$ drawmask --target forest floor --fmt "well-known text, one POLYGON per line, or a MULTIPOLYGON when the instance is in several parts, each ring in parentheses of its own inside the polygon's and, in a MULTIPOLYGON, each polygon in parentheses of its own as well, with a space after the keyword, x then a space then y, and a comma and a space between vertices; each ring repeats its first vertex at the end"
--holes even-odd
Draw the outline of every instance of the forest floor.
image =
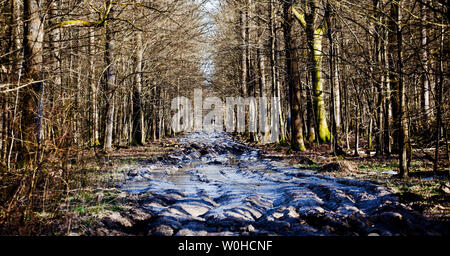
POLYGON ((178 235, 340 235, 449 235, 450 200, 450 186, 448 173, 432 174, 429 169, 429 162, 415 155, 412 164, 412 177, 406 180, 393 177, 398 166, 395 158, 381 157, 345 157, 338 158, 331 156, 324 145, 308 152, 288 153, 288 148, 282 145, 264 145, 250 144, 226 134, 201 134, 193 133, 179 138, 162 140, 142 147, 121 148, 107 156, 98 154, 86 162, 96 165, 100 160, 103 164, 94 168, 96 173, 89 182, 90 185, 75 193, 63 208, 69 209, 70 217, 52 234, 61 235, 161 235, 165 236, 178 235))
MULTIPOLYGON (((39 228, 26 231, 32 234, 79 236, 128 235, 197 235, 201 236, 212 235, 353 235, 449 235, 450 219, 450 187, 448 171, 436 174, 431 171, 431 162, 418 153, 411 161, 412 176, 406 180, 394 178, 398 167, 397 160, 392 157, 361 156, 357 157, 334 157, 324 145, 303 152, 289 153, 288 145, 262 145, 247 143, 243 138, 230 136, 224 133, 213 134, 191 133, 177 138, 165 139, 138 147, 122 147, 107 155, 90 151, 83 152, 73 168, 81 168, 80 177, 54 213, 35 213, 34 223, 40 223, 39 228)), ((9 229, 1 232, 11 234, 9 229)))
MULTIPOLYGON (((301 152, 285 153, 289 151, 288 145, 251 145, 261 150, 261 155, 274 156, 279 156, 288 161, 289 163, 302 169, 311 169, 334 177, 354 179, 371 181, 384 186, 390 190, 398 197, 400 201, 429 218, 439 220, 446 222, 450 221, 450 184, 449 179, 450 175, 449 164, 446 160, 441 161, 441 165, 447 167, 437 173, 433 173, 433 161, 430 156, 434 151, 427 152, 426 150, 416 151, 411 157, 409 178, 405 179, 396 177, 399 171, 398 156, 394 154, 389 156, 375 156, 375 152, 367 150, 360 149, 359 156, 353 156, 353 150, 349 151, 346 156, 335 156, 331 154, 328 145, 317 146, 312 148, 305 152, 301 152)), ((446 158, 446 152, 441 152, 441 159, 446 158)))

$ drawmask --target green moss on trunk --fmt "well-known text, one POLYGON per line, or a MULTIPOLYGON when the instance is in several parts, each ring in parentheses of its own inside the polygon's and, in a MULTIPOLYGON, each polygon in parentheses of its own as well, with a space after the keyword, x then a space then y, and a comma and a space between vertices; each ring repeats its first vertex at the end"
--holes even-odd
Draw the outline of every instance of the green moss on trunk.
POLYGON ((319 142, 324 143, 328 143, 331 139, 331 134, 328 127, 326 120, 326 113, 323 95, 323 82, 321 74, 322 70, 322 42, 324 30, 321 28, 315 30, 313 37, 312 44, 313 56, 313 75, 313 95, 315 119, 316 125, 318 129, 319 142))

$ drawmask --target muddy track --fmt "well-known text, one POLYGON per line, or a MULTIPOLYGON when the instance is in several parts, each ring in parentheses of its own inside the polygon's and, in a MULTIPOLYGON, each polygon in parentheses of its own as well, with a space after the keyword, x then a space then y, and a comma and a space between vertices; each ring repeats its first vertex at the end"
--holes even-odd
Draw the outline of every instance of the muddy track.
POLYGON ((447 229, 425 219, 417 213, 399 203, 397 198, 385 187, 366 181, 335 178, 310 171, 297 169, 278 159, 264 158, 260 156, 258 151, 235 140, 226 133, 210 133, 194 132, 178 139, 182 152, 166 155, 157 161, 141 168, 125 170, 126 180, 120 188, 138 199, 136 208, 127 213, 116 214, 105 219, 106 226, 128 234, 153 235, 293 235, 297 236, 306 235, 436 235, 446 233, 447 229))

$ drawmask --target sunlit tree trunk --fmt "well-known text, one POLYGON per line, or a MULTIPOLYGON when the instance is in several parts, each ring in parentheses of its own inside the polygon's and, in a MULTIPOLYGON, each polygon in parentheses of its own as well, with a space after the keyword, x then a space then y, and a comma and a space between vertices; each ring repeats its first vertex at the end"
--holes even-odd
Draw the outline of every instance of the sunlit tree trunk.
MULTIPOLYGON (((318 21, 318 12, 319 4, 318 0, 308 1, 307 10, 303 13, 301 13, 294 8, 292 8, 296 18, 305 29, 307 38, 307 43, 309 51, 310 64, 313 88, 313 103, 316 127, 317 131, 316 134, 320 142, 324 143, 329 142, 331 138, 331 134, 328 128, 326 117, 327 115, 325 105, 322 72, 322 59, 323 55, 322 48, 322 42, 324 38, 324 34, 327 28, 327 17, 324 17, 320 24, 318 21)), ((327 11, 325 16, 328 15, 327 11)))
POLYGON ((24 38, 23 42, 24 54, 24 82, 32 84, 23 89, 21 101, 21 139, 22 141, 19 159, 25 161, 33 161, 37 160, 42 138, 42 117, 44 85, 42 78, 43 47, 44 31, 44 15, 40 12, 45 11, 41 8, 44 2, 41 0, 24 0, 24 38))
POLYGON ((248 32, 247 28, 248 24, 247 18, 248 16, 247 11, 248 13, 246 2, 246 0, 243 0, 243 6, 241 7, 240 14, 240 19, 241 41, 241 48, 242 46, 241 53, 241 91, 243 96, 246 97, 247 95, 247 88, 248 76, 247 78, 248 70, 248 65, 247 67, 248 59, 248 32))
MULTIPOLYGON (((114 57, 115 43, 113 32, 109 25, 106 22, 105 26, 106 38, 105 52, 106 68, 106 100, 107 108, 105 124, 104 149, 106 151, 112 151, 114 121, 115 107, 115 101, 116 77, 114 67, 115 69, 114 61, 115 61, 114 57)), ((111 16, 113 12, 113 8, 111 6, 110 14, 111 16)), ((112 2, 107 1, 107 6, 112 2)))
POLYGON ((142 32, 136 32, 136 52, 135 82, 133 93, 133 116, 134 114, 133 123, 133 127, 132 131, 133 135, 133 144, 141 145, 145 144, 144 116, 142 105, 141 92, 142 94, 142 72, 143 58, 144 52, 142 40, 142 32))
POLYGON ((276 18, 276 14, 275 10, 276 8, 275 4, 275 0, 269 0, 268 4, 269 10, 269 20, 270 42, 270 46, 271 54, 270 58, 272 81, 272 92, 273 96, 278 98, 277 105, 278 112, 280 123, 280 134, 279 141, 285 141, 286 139, 285 127, 284 123, 283 110, 281 102, 281 89, 280 80, 278 76, 278 55, 277 39, 276 18))
POLYGON ((297 51, 294 40, 292 36, 294 19, 290 10, 292 3, 288 1, 283 4, 284 20, 283 26, 284 32, 284 38, 286 50, 285 49, 286 61, 286 79, 289 89, 289 99, 291 111, 291 149, 296 150, 303 151, 306 149, 304 144, 303 135, 303 125, 301 107, 301 100, 300 79, 298 65, 297 51))
POLYGON ((422 121, 423 119, 422 126, 425 128, 427 128, 430 121, 430 96, 429 61, 427 48, 428 40, 427 29, 425 25, 427 20, 426 9, 427 0, 423 0, 424 3, 421 8, 422 23, 421 24, 421 58, 423 70, 422 78, 421 83, 422 81, 421 108, 422 114, 423 116, 422 121))
POLYGON ((92 122, 92 131, 91 146, 95 146, 95 147, 100 145, 99 128, 99 121, 98 98, 98 88, 96 79, 95 74, 95 51, 94 47, 95 43, 95 34, 93 28, 89 28, 89 50, 88 48, 89 54, 89 83, 91 91, 91 100, 92 122))
MULTIPOLYGON (((327 32, 329 43, 329 66, 330 74, 329 79, 331 91, 331 109, 332 129, 331 148, 332 152, 336 155, 342 153, 339 149, 339 140, 340 118, 340 99, 339 84, 338 75, 336 51, 337 45, 335 42, 333 34, 333 30, 330 23, 331 18, 330 16, 328 22, 330 25, 327 32)), ((331 8, 328 4, 326 8, 331 8)))
MULTIPOLYGON (((259 3, 256 3, 256 11, 257 40, 258 38, 256 53, 257 54, 259 85, 259 97, 263 98, 266 97, 267 84, 266 75, 266 67, 265 40, 265 35, 266 27, 261 24, 261 20, 263 15, 262 8, 259 3)), ((259 111, 261 114, 259 115, 260 121, 259 119, 260 124, 259 126, 258 135, 263 143, 270 142, 269 123, 268 124, 269 116, 268 118, 269 111, 265 111, 268 113, 263 113, 263 109, 268 110, 268 101, 264 102, 260 100, 259 103, 259 111)))

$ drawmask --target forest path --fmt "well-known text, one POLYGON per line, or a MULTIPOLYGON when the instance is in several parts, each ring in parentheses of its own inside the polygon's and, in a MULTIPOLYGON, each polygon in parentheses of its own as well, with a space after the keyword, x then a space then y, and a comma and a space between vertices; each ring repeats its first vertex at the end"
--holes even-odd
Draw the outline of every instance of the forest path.
POLYGON ((261 157, 257 150, 235 140, 227 133, 215 133, 193 132, 177 139, 181 152, 168 154, 155 162, 138 169, 132 168, 125 170, 126 177, 121 189, 139 198, 139 208, 152 216, 143 223, 149 235, 334 235, 361 235, 376 234, 383 235, 432 233, 430 223, 398 202, 397 198, 386 188, 368 181, 337 178, 299 169, 291 166, 282 160, 261 157))

